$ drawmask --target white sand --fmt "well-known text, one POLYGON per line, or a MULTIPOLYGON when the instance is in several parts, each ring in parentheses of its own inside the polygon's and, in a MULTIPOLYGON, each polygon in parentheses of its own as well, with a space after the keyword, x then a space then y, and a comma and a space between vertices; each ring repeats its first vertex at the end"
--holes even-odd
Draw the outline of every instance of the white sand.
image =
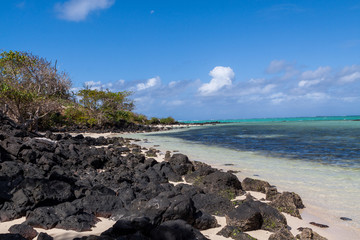
MULTIPOLYGON (((57 229, 55 228, 47 230, 39 228, 33 228, 39 233, 44 232, 48 234, 54 238, 54 240, 67 240, 72 239, 78 237, 93 235, 100 235, 100 234, 114 225, 115 221, 109 219, 103 218, 99 218, 100 220, 96 225, 91 231, 79 232, 74 231, 70 230, 57 229)), ((0 223, 0 233, 8 233, 8 229, 13 225, 16 224, 20 224, 24 222, 26 217, 22 217, 22 218, 7 222, 4 222, 0 223)))

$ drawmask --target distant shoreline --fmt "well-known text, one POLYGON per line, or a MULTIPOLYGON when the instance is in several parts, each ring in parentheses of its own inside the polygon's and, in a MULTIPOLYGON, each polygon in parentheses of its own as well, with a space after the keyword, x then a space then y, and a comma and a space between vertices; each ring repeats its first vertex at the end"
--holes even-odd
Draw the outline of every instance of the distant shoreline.
POLYGON ((250 122, 248 123, 259 122, 269 122, 298 121, 336 121, 340 120, 351 121, 360 121, 360 115, 352 115, 348 116, 327 116, 305 117, 290 117, 268 118, 257 118, 235 119, 230 119, 208 120, 182 120, 178 122, 183 123, 192 123, 196 124, 205 123, 243 123, 250 122))

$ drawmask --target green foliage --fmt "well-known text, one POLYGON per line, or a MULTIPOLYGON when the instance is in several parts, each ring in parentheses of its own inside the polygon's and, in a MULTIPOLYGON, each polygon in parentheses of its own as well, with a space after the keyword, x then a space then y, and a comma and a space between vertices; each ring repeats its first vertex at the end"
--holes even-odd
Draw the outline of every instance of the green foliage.
POLYGON ((121 120, 130 121, 135 117, 131 111, 134 107, 134 103, 128 97, 133 93, 126 91, 116 92, 112 92, 108 90, 104 91, 95 89, 86 88, 81 90, 76 94, 80 99, 80 107, 76 110, 83 112, 81 118, 74 118, 76 123, 85 123, 89 125, 99 125, 107 123, 113 123, 121 120))
POLYGON ((159 124, 160 122, 160 120, 158 118, 154 117, 152 117, 149 121, 150 124, 159 124))
POLYGON ((69 90, 71 85, 70 81, 66 74, 62 72, 58 72, 55 65, 43 58, 38 57, 26 52, 10 51, 3 51, 0 55, 0 110, 4 112, 14 120, 21 124, 44 117, 49 114, 53 113, 60 110, 62 102, 70 98, 69 90))
POLYGON ((139 114, 134 114, 133 118, 133 122, 139 124, 147 124, 148 122, 147 117, 145 115, 139 114))
POLYGON ((220 191, 219 194, 220 195, 230 200, 234 199, 236 196, 236 194, 234 190, 232 189, 227 189, 220 191))
POLYGON ((69 126, 76 124, 90 126, 107 124, 115 126, 117 122, 122 121, 131 122, 139 124, 172 124, 176 122, 172 117, 159 119, 154 117, 148 120, 146 116, 132 112, 134 108, 134 102, 129 98, 133 92, 125 91, 115 92, 92 89, 87 87, 81 90, 72 97, 70 93, 71 82, 66 73, 58 71, 56 65, 43 58, 33 55, 27 52, 9 51, 4 51, 0 53, 0 111, 4 112, 14 120, 21 124, 25 124, 28 122, 39 122, 45 128, 62 125, 69 126), (73 99, 76 95, 78 102, 73 99))
POLYGON ((168 118, 164 118, 160 119, 160 123, 163 124, 172 124, 176 123, 175 119, 171 117, 166 117, 168 118))
POLYGON ((263 220, 263 229, 267 230, 271 230, 273 231, 278 229, 276 228, 279 228, 278 224, 276 223, 274 219, 272 219, 269 217, 265 217, 263 220))

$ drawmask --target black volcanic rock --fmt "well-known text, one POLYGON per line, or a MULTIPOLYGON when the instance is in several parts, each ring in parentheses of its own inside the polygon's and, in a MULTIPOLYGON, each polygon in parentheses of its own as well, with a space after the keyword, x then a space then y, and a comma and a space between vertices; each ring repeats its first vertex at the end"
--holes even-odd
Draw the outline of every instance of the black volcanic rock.
POLYGON ((304 206, 300 197, 298 194, 291 192, 284 192, 276 197, 270 204, 272 206, 278 209, 279 211, 287 213, 295 217, 297 217, 301 219, 301 216, 298 209, 304 208, 304 206))
POLYGON ((206 240, 207 238, 201 234, 198 230, 194 229, 193 227, 182 220, 171 220, 173 221, 168 221, 163 223, 159 226, 154 229, 151 233, 151 239, 154 240, 172 239, 177 240, 206 240))
POLYGON ((234 198, 238 195, 243 193, 241 184, 239 180, 234 174, 226 172, 216 171, 212 173, 203 177, 202 177, 194 182, 194 185, 204 189, 205 192, 217 194, 229 199, 233 199, 234 198))
POLYGON ((228 226, 236 227, 238 229, 242 232, 261 229, 261 227, 263 223, 263 218, 262 218, 260 210, 256 208, 252 208, 251 205, 247 204, 243 204, 236 208, 230 212, 226 215, 226 222, 228 226))
POLYGON ((8 233, 4 234, 0 234, 0 240, 28 240, 19 234, 15 234, 8 233))
POLYGON ((192 199, 196 208, 214 215, 223 216, 234 209, 234 206, 230 200, 219 195, 215 194, 198 193, 192 197, 192 199))
POLYGON ((249 235, 245 233, 241 232, 241 230, 239 230, 239 228, 232 226, 228 226, 227 224, 222 230, 217 233, 217 235, 219 235, 223 236, 227 238, 231 238, 235 240, 255 240, 257 239, 253 238, 249 235))
POLYGON ((256 179, 248 178, 246 178, 241 182, 243 190, 248 191, 255 191, 265 193, 267 187, 270 187, 270 185, 268 182, 256 179))
POLYGON ((171 167, 177 174, 181 175, 181 176, 193 171, 194 170, 194 166, 193 165, 189 160, 187 156, 183 154, 173 154, 169 160, 167 161, 169 162, 171 167))
POLYGON ((9 232, 13 234, 19 234, 25 238, 29 240, 31 240, 35 238, 38 234, 39 233, 30 226, 25 224, 17 224, 15 225, 14 225, 9 228, 9 232))
POLYGON ((42 232, 38 235, 37 240, 53 240, 53 237, 52 237, 46 233, 42 232))

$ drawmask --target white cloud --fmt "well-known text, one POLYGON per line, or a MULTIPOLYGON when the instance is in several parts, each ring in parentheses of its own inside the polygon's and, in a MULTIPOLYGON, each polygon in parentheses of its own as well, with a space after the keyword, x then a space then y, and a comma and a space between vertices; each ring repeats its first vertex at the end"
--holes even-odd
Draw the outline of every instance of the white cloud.
POLYGON ((306 71, 301 74, 301 78, 304 79, 313 79, 322 78, 326 76, 331 70, 331 68, 327 66, 328 67, 320 67, 314 71, 306 71))
POLYGON ((266 81, 265 80, 264 78, 255 78, 257 79, 251 78, 249 81, 249 83, 256 84, 260 84, 266 81))
POLYGON ((217 66, 212 70, 211 70, 209 74, 212 78, 210 82, 204 84, 198 89, 201 95, 210 95, 214 93, 215 93, 221 89, 226 86, 230 86, 232 85, 232 81, 235 75, 233 71, 230 67, 217 66))
POLYGON ((360 72, 355 72, 351 74, 349 74, 344 76, 339 79, 339 82, 344 83, 348 83, 353 82, 359 79, 360 79, 360 72))
POLYGON ((171 81, 168 85, 170 88, 175 87, 177 83, 176 81, 171 81))
POLYGON ((58 13, 58 17, 69 21, 76 21, 76 22, 80 21, 85 20, 88 15, 92 12, 98 10, 106 9, 112 6, 115 2, 115 0, 70 0, 68 1, 63 3, 59 3, 55 5, 55 9, 58 13))
POLYGON ((340 99, 346 102, 354 102, 358 100, 360 98, 358 97, 344 97, 340 99))
POLYGON ((91 87, 92 86, 101 85, 101 81, 96 82, 92 81, 88 81, 84 83, 86 84, 84 85, 91 87))
POLYGON ((318 92, 312 92, 314 93, 309 93, 304 96, 306 98, 316 100, 321 100, 328 99, 329 97, 326 93, 318 92))
POLYGON ((267 69, 266 70, 267 73, 272 73, 270 74, 277 73, 278 73, 286 69, 287 65, 285 61, 283 60, 274 60, 272 61, 271 61, 267 69))
POLYGON ((84 83, 84 85, 92 90, 103 90, 107 89, 111 90, 113 89, 109 89, 113 87, 113 83, 106 83, 104 84, 100 81, 95 82, 93 81, 88 81, 84 83))
POLYGON ((164 105, 171 106, 179 106, 184 104, 186 102, 182 100, 164 101, 166 100, 162 101, 163 106, 164 105))
POLYGON ((140 83, 136 85, 137 90, 139 91, 143 90, 157 86, 161 84, 161 81, 159 76, 156 77, 152 78, 151 78, 146 81, 146 83, 140 83))
POLYGON ((155 12, 156 11, 152 10, 151 9, 150 14, 154 14, 155 12))
POLYGON ((263 93, 263 94, 271 92, 276 86, 275 84, 269 84, 267 85, 263 88, 261 89, 261 93, 263 93))
POLYGON ((118 86, 119 85, 123 85, 125 82, 125 80, 121 79, 117 81, 118 86))
POLYGON ((299 87, 311 87, 309 86, 315 85, 321 82, 323 80, 321 79, 318 79, 314 80, 301 80, 298 84, 299 87))

